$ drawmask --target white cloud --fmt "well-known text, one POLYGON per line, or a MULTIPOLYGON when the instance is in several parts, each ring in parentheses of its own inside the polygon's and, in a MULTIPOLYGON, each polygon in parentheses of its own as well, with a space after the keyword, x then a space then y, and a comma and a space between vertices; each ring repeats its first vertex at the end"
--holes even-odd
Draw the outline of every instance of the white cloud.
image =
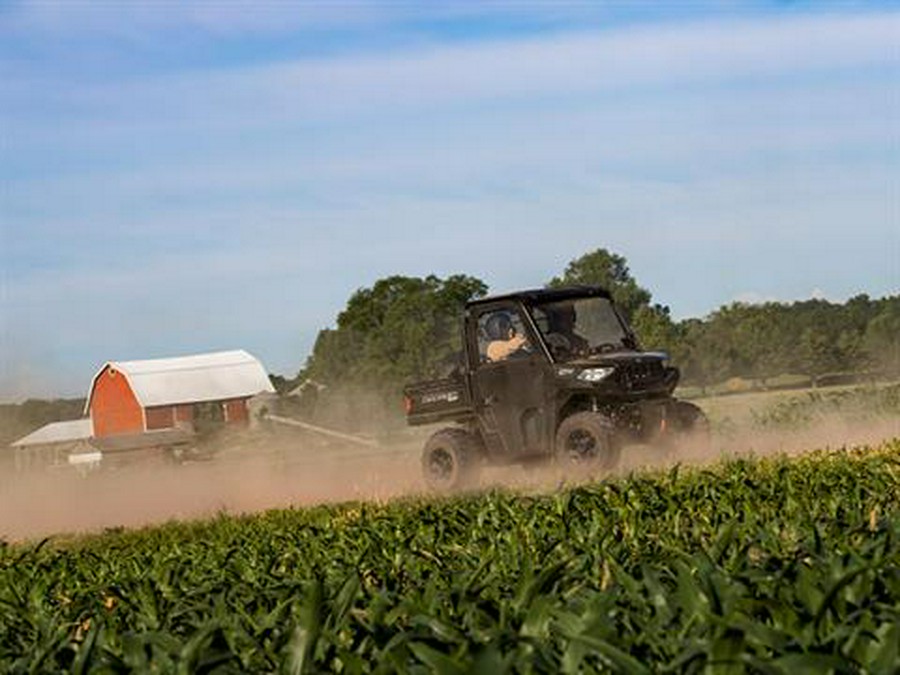
POLYGON ((773 296, 763 294, 756 291, 745 291, 732 298, 731 302, 750 305, 757 305, 764 304, 768 302, 778 302, 777 298, 773 296))
MULTIPOLYGON (((900 12, 847 17, 833 15, 760 20, 752 19, 631 28, 612 32, 585 32, 453 46, 438 46, 384 56, 356 56, 312 59, 243 68, 162 76, 155 80, 47 89, 44 94, 47 103, 65 104, 78 120, 78 111, 103 109, 102 125, 129 119, 133 110, 144 111, 143 119, 180 119, 195 124, 251 126, 291 121, 332 122, 337 117, 403 113, 450 106, 472 107, 481 102, 567 96, 600 92, 615 93, 655 86, 692 86, 698 83, 730 82, 876 64, 900 66, 900 54, 895 46, 900 29, 900 12)), ((8 77, 0 100, 14 99, 17 91, 35 84, 8 77)))
POLYGON ((537 96, 561 96, 587 92, 629 90, 649 86, 728 81, 875 64, 900 65, 900 54, 895 47, 900 28, 900 12, 847 18, 831 16, 775 20, 751 20, 634 28, 610 33, 585 33, 435 48, 382 57, 346 57, 249 68, 239 73, 194 75, 131 92, 158 101, 176 94, 192 98, 191 91, 200 91, 210 105, 237 104, 239 113, 303 115, 306 119, 364 112, 371 116, 373 108, 408 109, 537 96), (260 100, 274 105, 266 110, 259 105, 260 100))
POLYGON ((162 3, 156 0, 132 0, 128 2, 81 2, 66 0, 33 0, 17 3, 5 8, 5 30, 34 34, 67 35, 77 34, 88 35, 127 36, 176 30, 197 30, 219 35, 258 33, 280 34, 301 29, 324 29, 386 22, 391 16, 388 7, 381 9, 371 3, 296 3, 267 0, 230 0, 226 2, 208 2, 204 0, 185 0, 162 3))
MULTIPOLYGON (((749 302, 804 295, 813 283, 833 298, 862 283, 872 293, 900 285, 893 251, 900 251, 896 181, 897 99, 886 85, 897 74, 900 13, 703 22, 448 46, 427 46, 387 55, 326 58, 96 83, 31 81, 22 71, 0 82, 0 125, 9 130, 0 149, 3 284, 0 305, 3 351, 29 345, 30 362, 76 349, 86 369, 111 356, 144 356, 166 344, 173 350, 245 346, 282 373, 298 366, 317 329, 330 322, 351 291, 389 273, 468 272, 500 288, 539 284, 560 270, 567 260, 600 245, 625 253, 640 281, 680 316, 702 314, 729 297, 749 302)), ((231 17, 203 18, 227 32, 231 17)))
POLYGON ((800 302, 806 300, 822 300, 834 303, 846 302, 849 298, 851 294, 845 294, 839 298, 833 297, 818 287, 814 287, 810 292, 792 297, 788 296, 777 296, 756 291, 746 291, 738 294, 732 298, 731 302, 752 305, 758 305, 771 302, 780 303, 785 303, 800 302))

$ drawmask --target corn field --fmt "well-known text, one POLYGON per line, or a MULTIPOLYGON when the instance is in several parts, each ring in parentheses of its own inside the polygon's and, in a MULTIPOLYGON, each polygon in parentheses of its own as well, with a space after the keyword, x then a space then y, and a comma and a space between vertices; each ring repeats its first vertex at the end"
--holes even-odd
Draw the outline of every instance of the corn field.
POLYGON ((358 504, 278 511, 63 541, 0 547, 0 671, 18 673, 47 672, 346 672, 498 673, 509 672, 900 673, 900 440, 878 447, 816 452, 798 459, 733 460, 705 469, 675 469, 537 495, 497 492, 438 500, 413 499, 385 504, 358 504))

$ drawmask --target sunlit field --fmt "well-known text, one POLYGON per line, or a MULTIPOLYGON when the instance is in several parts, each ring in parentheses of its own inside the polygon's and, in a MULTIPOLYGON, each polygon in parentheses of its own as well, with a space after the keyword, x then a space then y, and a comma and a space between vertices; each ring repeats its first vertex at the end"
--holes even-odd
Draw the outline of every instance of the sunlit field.
POLYGON ((542 494, 501 491, 443 499, 417 499, 285 510, 135 531, 111 531, 99 536, 6 547, 0 553, 0 663, 12 672, 152 669, 189 672, 336 671, 504 672, 515 671, 576 672, 606 667, 617 673, 664 669, 696 673, 713 666, 742 665, 762 672, 889 671, 900 663, 900 440, 879 445, 810 453, 799 458, 744 459, 693 469, 678 467, 542 494))

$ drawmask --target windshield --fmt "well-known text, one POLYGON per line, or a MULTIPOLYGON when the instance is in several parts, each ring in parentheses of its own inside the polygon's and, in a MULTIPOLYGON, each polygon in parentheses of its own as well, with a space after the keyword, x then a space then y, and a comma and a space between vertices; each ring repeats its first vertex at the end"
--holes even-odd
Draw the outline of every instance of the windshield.
POLYGON ((531 308, 531 314, 555 360, 563 362, 578 358, 626 349, 634 348, 634 344, 616 313, 610 300, 602 297, 590 297, 535 304, 531 308))

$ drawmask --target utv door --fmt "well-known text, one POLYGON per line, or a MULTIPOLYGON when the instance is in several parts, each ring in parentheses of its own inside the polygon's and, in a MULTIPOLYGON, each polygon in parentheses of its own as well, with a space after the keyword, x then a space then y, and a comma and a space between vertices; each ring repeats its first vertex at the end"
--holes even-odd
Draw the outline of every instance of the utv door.
POLYGON ((503 305, 483 309, 470 323, 475 329, 475 334, 470 336, 470 353, 477 357, 472 365, 473 379, 473 395, 476 412, 490 453, 510 459, 549 452, 550 421, 548 414, 549 407, 546 403, 548 362, 530 326, 523 322, 523 315, 515 306, 503 305), (507 316, 516 335, 523 335, 528 340, 522 348, 500 358, 490 348, 491 343, 498 342, 489 331, 499 314, 507 316))

